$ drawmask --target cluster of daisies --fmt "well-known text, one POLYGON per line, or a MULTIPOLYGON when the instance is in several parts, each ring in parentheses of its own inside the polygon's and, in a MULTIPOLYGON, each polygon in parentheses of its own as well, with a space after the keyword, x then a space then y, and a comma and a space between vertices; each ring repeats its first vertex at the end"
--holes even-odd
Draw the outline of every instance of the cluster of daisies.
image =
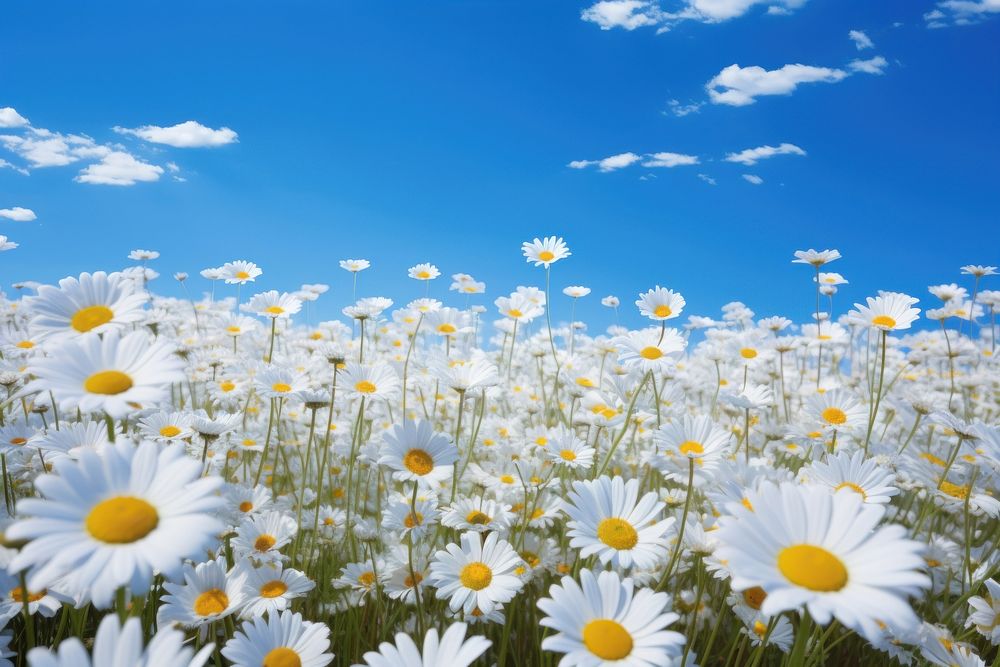
POLYGON ((4 499, 0 509, 0 665, 58 666, 441 667, 528 665, 647 667, 713 665, 996 665, 1000 636, 1000 378, 995 353, 1000 292, 986 289, 996 267, 963 266, 961 283, 930 286, 931 307, 906 294, 883 292, 848 310, 835 302, 844 277, 828 270, 838 251, 797 251, 793 262, 803 264, 804 324, 778 316, 760 318, 741 302, 727 304, 718 317, 692 316, 679 292, 657 286, 635 300, 640 329, 618 326, 620 299, 603 297, 613 325, 595 336, 574 315, 591 289, 573 284, 551 294, 554 266, 572 255, 561 237, 524 242, 522 255, 539 270, 540 287, 522 286, 484 306, 486 285, 467 274, 454 274, 448 295, 431 290, 442 271, 426 262, 408 270, 424 295, 401 307, 385 297, 357 297, 369 260, 343 259, 352 296, 339 319, 314 323, 309 306, 330 288, 312 283, 294 292, 256 291, 264 271, 248 260, 203 270, 204 295, 195 295, 188 273, 175 273, 182 299, 154 294, 156 251, 133 250, 128 269, 67 277, 56 285, 18 284, 25 296, 0 300, 0 471, 4 499))

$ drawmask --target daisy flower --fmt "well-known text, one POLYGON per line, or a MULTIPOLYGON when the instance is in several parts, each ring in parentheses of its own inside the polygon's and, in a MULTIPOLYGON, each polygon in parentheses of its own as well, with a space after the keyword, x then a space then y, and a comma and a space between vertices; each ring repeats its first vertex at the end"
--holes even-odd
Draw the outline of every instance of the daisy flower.
POLYGON ((42 474, 34 482, 42 497, 19 500, 18 515, 24 517, 6 531, 7 538, 29 541, 10 563, 11 573, 28 569, 28 586, 37 591, 62 576, 75 589, 87 590, 98 608, 107 608, 117 587, 126 586, 136 595, 146 593, 155 571, 171 578, 181 570, 183 559, 199 556, 224 526, 211 513, 223 503, 215 493, 223 481, 216 477, 201 477, 201 466, 177 446, 159 447, 153 442, 136 445, 123 440, 99 453, 82 451, 78 462, 67 458, 53 462, 57 474, 42 474))
POLYGON ((242 285, 248 282, 254 282, 256 277, 261 276, 263 272, 255 263, 242 260, 236 260, 238 261, 228 262, 221 267, 222 276, 227 284, 237 284, 242 285))
POLYGON ((916 628, 919 621, 905 599, 930 585, 927 576, 921 573, 923 544, 905 538, 905 529, 898 525, 878 526, 886 511, 882 505, 866 504, 858 493, 831 493, 820 487, 764 482, 757 493, 747 492, 750 509, 734 506, 735 515, 723 518, 717 536, 720 543, 714 554, 731 569, 733 590, 740 591, 757 586, 768 592, 760 610, 770 616, 805 606, 816 621, 824 626, 833 617, 852 630, 874 635, 881 622, 902 633, 916 628))
POLYGON ((174 354, 174 348, 162 340, 151 342, 149 336, 142 332, 132 332, 120 338, 115 332, 102 336, 92 333, 67 342, 53 349, 49 356, 33 358, 28 371, 37 377, 25 387, 24 392, 53 392, 61 410, 68 411, 77 409, 85 413, 103 412, 114 418, 120 418, 137 409, 160 404, 168 397, 171 383, 185 380, 183 361, 174 354))
POLYGON ((585 558, 597 554, 602 564, 628 568, 633 566, 643 569, 654 567, 666 554, 668 544, 665 535, 674 522, 672 517, 657 521, 665 505, 658 500, 656 492, 650 491, 638 500, 639 479, 630 479, 627 483, 620 477, 602 476, 595 480, 575 481, 562 509, 571 519, 567 524, 571 547, 581 549, 580 557, 585 558))
POLYGON ((11 619, 23 613, 26 603, 30 614, 50 618, 62 608, 62 603, 71 601, 61 595, 56 594, 46 589, 25 592, 21 586, 18 578, 0 570, 0 627, 5 627, 11 619))
POLYGON ((655 321, 663 321, 677 317, 681 314, 686 303, 684 297, 678 293, 659 286, 639 295, 639 299, 635 303, 643 316, 655 321))
POLYGON ((194 432, 191 426, 193 418, 190 414, 179 412, 156 412, 140 419, 138 425, 141 434, 148 439, 167 442, 175 440, 181 440, 191 437, 194 432))
POLYGON ((186 628, 195 628, 219 620, 236 612, 242 607, 247 598, 243 583, 244 574, 229 571, 224 560, 212 560, 195 565, 185 564, 182 584, 166 582, 162 585, 167 592, 162 598, 163 605, 158 609, 157 621, 160 625, 174 623, 186 628))
POLYGON ((436 596, 440 599, 449 598, 449 606, 452 611, 463 609, 467 614, 477 607, 485 613, 491 612, 496 605, 508 603, 523 586, 523 582, 514 574, 514 569, 521 563, 521 559, 508 542, 499 538, 497 533, 490 533, 483 541, 478 533, 470 532, 461 535, 461 545, 449 544, 445 549, 437 552, 431 565, 431 581, 437 588, 436 596))
POLYGON ((302 301, 289 293, 280 293, 274 289, 252 296, 247 308, 259 316, 275 319, 288 319, 292 315, 301 311, 302 301))
POLYGON ((866 458, 861 450, 852 453, 844 451, 829 456, 823 461, 815 461, 802 471, 802 476, 808 481, 830 487, 835 492, 845 488, 858 493, 866 503, 887 504, 900 490, 894 486, 896 475, 892 472, 881 468, 875 460, 870 458, 866 458))
POLYGON ((676 359, 686 349, 687 341, 676 329, 664 329, 648 328, 642 330, 632 331, 625 335, 616 337, 613 342, 619 350, 619 364, 628 369, 637 368, 655 373, 662 373, 671 371, 676 363, 676 359))
POLYGON ((437 500, 432 496, 431 498, 418 498, 415 505, 411 505, 409 499, 397 499, 389 502, 382 514, 382 526, 388 530, 400 532, 403 537, 410 535, 410 539, 419 540, 426 536, 431 527, 437 524, 438 518, 437 500))
POLYGON ((370 267, 371 265, 370 261, 365 259, 347 259, 338 261, 340 268, 353 273, 357 273, 370 267))
POLYGON ((909 329, 912 323, 918 318, 920 310, 911 306, 919 300, 904 294, 888 292, 876 297, 866 297, 867 306, 855 303, 855 310, 848 314, 850 320, 862 326, 877 329, 884 332, 909 329))
POLYGON ((575 433, 567 429, 561 429, 546 441, 544 450, 547 457, 558 465, 573 469, 589 469, 593 466, 596 450, 581 439, 577 437, 575 433))
POLYGON ((25 298, 25 302, 32 314, 31 329, 39 338, 76 336, 87 332, 102 333, 115 329, 121 329, 132 323, 141 321, 144 316, 143 307, 146 301, 146 294, 136 291, 134 282, 119 273, 80 273, 79 278, 68 277, 59 281, 59 288, 43 284, 37 288, 37 296, 25 298))
POLYGON ((458 449, 451 444, 449 437, 435 432, 430 422, 419 420, 406 420, 383 434, 383 442, 378 463, 394 471, 393 476, 400 481, 420 481, 428 486, 433 487, 452 477, 454 464, 458 459, 458 449))
POLYGON ((240 566, 243 577, 242 581, 245 603, 241 612, 241 618, 248 619, 261 616, 265 614, 273 615, 290 608, 293 600, 302 597, 315 588, 315 583, 300 571, 283 567, 282 562, 264 563, 258 568, 245 560, 240 566))
POLYGON ((1000 584, 994 579, 989 579, 984 582, 987 590, 987 597, 974 596, 969 598, 968 603, 970 608, 970 612, 965 624, 965 628, 975 626, 977 632, 988 639, 992 645, 1000 645, 1000 603, 1000 584))
POLYGON ((792 263, 796 263, 809 264, 817 268, 842 257, 837 249, 817 251, 813 249, 803 251, 799 250, 794 252, 794 259, 792 263))
POLYGON ((421 651, 407 633, 397 633, 395 645, 384 641, 379 646, 379 650, 366 652, 363 657, 368 667, 467 667, 477 660, 491 645, 491 641, 480 636, 465 637, 467 627, 465 623, 453 623, 439 640, 437 629, 431 628, 426 632, 421 651))
POLYGON ((867 422, 868 416, 866 409, 854 394, 841 387, 830 391, 810 395, 806 402, 804 412, 823 428, 842 431, 861 426, 867 422))
POLYGON ((127 665, 131 667, 202 667, 211 657, 215 644, 209 643, 196 654, 192 648, 185 646, 186 638, 181 631, 170 628, 162 628, 152 637, 147 646, 143 648, 143 633, 140 618, 130 618, 122 626, 116 613, 105 615, 98 627, 93 645, 93 662, 79 639, 74 637, 63 641, 56 650, 41 647, 30 650, 27 656, 30 667, 108 667, 112 665, 127 665))
POLYGON ((678 460, 682 463, 672 472, 675 479, 686 482, 688 471, 688 460, 694 460, 696 476, 703 481, 706 473, 713 468, 721 457, 731 438, 731 433, 717 426, 708 415, 693 416, 686 414, 681 418, 663 425, 653 433, 653 441, 657 448, 658 454, 665 454, 668 462, 678 460))
POLYGON ((280 511, 270 511, 253 515, 245 519, 238 529, 236 537, 232 541, 232 546, 236 553, 242 556, 250 556, 268 561, 281 558, 280 549, 290 543, 298 530, 298 525, 294 517, 280 511))
POLYGON ((492 500, 480 498, 460 498, 447 509, 442 518, 441 523, 446 526, 462 531, 469 531, 483 533, 494 531, 504 535, 509 531, 514 515, 511 511, 511 506, 492 500))
POLYGON ((396 372, 388 363, 380 362, 370 365, 366 365, 350 362, 345 369, 343 379, 343 385, 350 394, 365 398, 387 398, 400 392, 401 384, 396 372))
POLYGON ((323 667, 333 661, 334 655, 330 652, 329 629, 325 624, 304 621, 301 614, 284 611, 277 614, 270 614, 265 618, 259 617, 246 621, 222 649, 222 655, 236 667, 323 667))
POLYGON ((435 279, 441 275, 441 274, 438 268, 432 264, 426 263, 420 263, 408 269, 408 276, 411 278, 416 280, 427 281, 435 279))
POLYGON ((665 593, 655 593, 646 587, 636 591, 631 578, 621 579, 615 571, 604 571, 597 575, 586 569, 580 572, 580 584, 568 576, 549 588, 549 597, 540 599, 536 605, 546 615, 539 624, 555 630, 556 634, 543 639, 542 649, 566 654, 559 663, 560 667, 595 667, 611 664, 622 667, 653 667, 673 664, 674 659, 680 657, 685 640, 683 634, 665 629, 680 618, 669 610, 669 596, 665 593))
POLYGON ((561 237, 550 236, 543 239, 536 238, 530 242, 523 242, 522 247, 522 252, 527 262, 532 263, 536 266, 543 266, 547 269, 553 263, 571 255, 565 242, 561 237))
POLYGON ((563 294, 572 298, 581 298, 591 294, 591 289, 583 286, 568 286, 563 289, 563 294))

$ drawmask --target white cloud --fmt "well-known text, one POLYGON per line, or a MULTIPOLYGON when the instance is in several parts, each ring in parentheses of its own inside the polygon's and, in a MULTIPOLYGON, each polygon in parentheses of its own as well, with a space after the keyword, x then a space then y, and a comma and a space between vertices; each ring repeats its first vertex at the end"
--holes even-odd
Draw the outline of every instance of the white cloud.
POLYGON ((641 166, 650 167, 659 167, 670 168, 678 166, 682 166, 698 164, 699 160, 697 156, 668 152, 658 152, 647 156, 641 166))
POLYGON ((180 167, 176 163, 171 161, 166 163, 166 168, 172 173, 177 173, 180 171, 180 167))
POLYGON ((15 221, 19 221, 23 222, 32 221, 37 218, 36 214, 31 210, 23 207, 14 207, 10 208, 0 209, 0 217, 9 219, 15 221))
POLYGON ((687 104, 683 104, 678 100, 672 99, 668 101, 669 111, 676 116, 680 117, 699 112, 704 103, 705 102, 699 102, 687 104))
POLYGON ((82 170, 74 180, 81 183, 126 186, 133 185, 137 182, 150 182, 159 180, 160 176, 164 171, 162 167, 144 162, 125 152, 119 151, 109 152, 99 163, 90 165, 82 170))
POLYGON ((227 127, 216 129, 209 128, 195 121, 190 120, 173 126, 165 127, 150 125, 132 129, 120 127, 113 128, 117 133, 135 136, 147 142, 162 144, 181 148, 204 147, 216 147, 236 142, 239 134, 227 127))
POLYGON ((11 107, 0 108, 0 127, 7 128, 26 126, 30 122, 25 118, 17 113, 15 109, 11 107))
POLYGON ((993 15, 1000 14, 1000 0, 947 0, 937 3, 936 9, 924 14, 927 28, 942 28, 951 25, 970 25, 988 19, 993 15))
POLYGON ((756 175, 750 174, 743 174, 742 178, 754 185, 761 185, 764 181, 764 179, 756 175))
POLYGON ((698 173, 697 175, 699 179, 700 179, 708 184, 713 186, 717 184, 715 179, 705 174, 698 173))
POLYGON ((847 37, 853 42, 859 51, 869 48, 874 48, 874 43, 864 31, 858 30, 850 30, 847 37))
POLYGON ((567 165, 571 168, 583 169, 593 166, 597 166, 601 172, 609 172, 628 167, 642 160, 642 166, 653 168, 666 168, 685 165, 698 164, 699 158, 695 156, 669 152, 661 152, 641 155, 631 152, 626 152, 598 160, 574 160, 567 165))
POLYGON ((830 83, 839 82, 848 76, 847 72, 837 69, 796 64, 788 64, 776 70, 767 70, 758 66, 743 67, 735 64, 725 68, 705 85, 712 103, 739 106, 753 104, 758 96, 791 94, 799 84, 823 82, 830 83))
POLYGON ((778 155, 794 155, 805 156, 806 152, 796 145, 789 143, 783 143, 776 147, 768 145, 743 150, 738 153, 728 153, 724 161, 742 164, 746 166, 750 166, 755 164, 760 160, 769 158, 778 155))
POLYGON ((101 158, 111 152, 110 148, 99 145, 92 139, 84 135, 63 134, 40 128, 30 128, 25 136, 7 135, 0 135, 0 142, 8 149, 29 162, 31 167, 41 167, 64 166, 85 159, 101 158))
POLYGON ((706 23, 717 23, 742 16, 756 6, 768 6, 768 14, 785 14, 805 4, 806 0, 686 0, 681 8, 675 12, 664 11, 657 0, 600 0, 580 13, 583 20, 597 24, 603 30, 620 28, 631 31, 641 27, 656 27, 658 32, 666 32, 679 22, 690 20, 706 23))
POLYGON ((861 72, 876 75, 880 75, 884 74, 884 70, 888 65, 887 60, 881 56, 876 56, 867 60, 856 59, 847 64, 851 72, 861 72))
POLYGON ((631 152, 627 152, 612 156, 599 160, 575 160, 569 163, 569 167, 576 169, 582 169, 595 165, 599 167, 602 172, 608 172, 629 166, 640 160, 640 156, 631 152))
POLYGON ((4 159, 0 159, 0 169, 5 168, 9 168, 14 170, 24 175, 29 175, 28 170, 18 166, 4 159))

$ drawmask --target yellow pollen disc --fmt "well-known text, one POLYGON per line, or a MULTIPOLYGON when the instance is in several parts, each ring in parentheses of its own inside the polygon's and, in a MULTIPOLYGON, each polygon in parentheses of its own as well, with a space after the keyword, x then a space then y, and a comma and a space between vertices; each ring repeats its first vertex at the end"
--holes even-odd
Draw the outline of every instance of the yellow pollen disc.
POLYGON ((832 592, 842 590, 848 583, 848 572, 842 561, 836 556, 824 548, 806 544, 801 544, 784 548, 778 555, 777 562, 778 569, 791 583, 813 591, 824 592, 832 592))
POLYGON ((291 391, 292 387, 288 384, 279 382, 272 385, 272 390, 276 392, 283 393, 287 393, 291 391))
POLYGON ((265 307, 264 312, 275 315, 279 315, 284 313, 285 309, 279 306, 273 306, 265 307))
POLYGON ((741 504, 747 509, 752 512, 754 512, 755 511, 752 504, 748 498, 744 497, 741 500, 741 504))
POLYGON ((375 384, 371 382, 366 380, 362 380, 354 385, 357 392, 370 394, 375 392, 377 388, 375 384))
POLYGON ((14 445, 23 445, 27 443, 27 439, 20 437, 14 437, 9 440, 9 444, 14 445))
POLYGON ((181 429, 176 426, 172 425, 168 425, 161 428, 159 432, 161 436, 166 437, 172 437, 176 436, 181 433, 181 429))
POLYGON ((446 334, 454 333, 457 330, 455 326, 449 323, 444 323, 437 327, 438 332, 446 334))
POLYGON ((753 632, 760 637, 763 637, 766 633, 767 625, 762 622, 758 620, 759 621, 755 621, 753 628, 753 632))
POLYGON ((948 495, 957 499, 964 500, 967 498, 970 490, 968 486, 962 486, 946 481, 942 481, 939 485, 939 490, 948 495))
POLYGON ((516 309, 510 309, 507 314, 511 317, 514 318, 518 318, 522 317, 523 313, 520 310, 516 309))
POLYGON ((766 593, 761 587, 752 587, 743 591, 742 595, 745 603, 754 610, 759 610, 766 597, 766 593))
POLYGON ((242 501, 239 506, 239 510, 245 513, 251 511, 254 507, 253 503, 249 501, 242 501))
POLYGON ((425 280, 430 278, 430 273, 427 271, 421 271, 416 274, 418 279, 423 279, 425 280))
POLYGON ((16 347, 23 349, 30 349, 35 347, 35 343, 29 340, 23 340, 16 343, 16 347))
POLYGON ((600 413, 605 419, 611 419, 618 415, 618 412, 612 408, 608 407, 601 410, 600 413))
POLYGON ((745 359, 752 359, 758 356, 758 352, 752 348, 742 348, 740 351, 740 355, 745 359))
POLYGON ((85 519, 85 526, 90 535, 99 541, 111 544, 127 544, 143 539, 157 527, 159 519, 156 509, 149 503, 141 498, 130 496, 118 496, 103 501, 94 506, 85 519))
POLYGON ((105 395, 116 395, 129 390, 133 385, 132 379, 126 374, 119 371, 110 370, 108 371, 101 371, 93 374, 84 381, 84 389, 89 393, 105 395))
POLYGON ((835 407, 828 407, 822 411, 821 416, 828 423, 834 425, 839 425, 844 424, 847 420, 847 414, 842 410, 835 407))
POLYGON ((538 258, 544 262, 548 262, 552 261, 555 257, 554 253, 547 250, 543 250, 538 254, 538 258))
POLYGON ((863 499, 866 499, 867 497, 866 493, 863 488, 856 484, 851 482, 843 482, 836 486, 834 490, 838 491, 844 488, 847 488, 861 495, 863 499))
POLYGON ((531 567, 534 568, 539 565, 541 561, 539 556, 534 552, 525 550, 519 553, 520 557, 531 567))
POLYGON ((499 477, 500 481, 505 484, 514 484, 515 481, 512 475, 504 474, 499 477))
POLYGON ((940 467, 944 467, 947 465, 945 461, 934 455, 929 453, 921 453, 920 457, 929 462, 940 467))
POLYGON ((35 602, 46 596, 47 591, 43 590, 42 592, 25 594, 24 590, 19 585, 11 590, 10 595, 13 600, 20 604, 35 602))
POLYGON ((890 329, 895 328, 897 322, 892 318, 885 315, 880 315, 873 318, 872 322, 873 326, 889 328, 890 329))
POLYGON ((301 659, 295 651, 286 647, 279 647, 272 650, 265 655, 262 663, 262 667, 301 667, 302 663, 301 659))
POLYGON ((96 305, 83 308, 76 312, 71 319, 71 324, 72 328, 81 333, 90 331, 93 329, 109 322, 114 318, 114 312, 109 308, 102 305, 96 305))
POLYGON ((210 616, 219 614, 226 610, 229 605, 229 601, 228 597, 224 591, 220 589, 210 589, 198 595, 194 602, 193 608, 196 614, 200 616, 210 616))
POLYGON ((407 575, 404 580, 404 585, 408 588, 412 588, 423 580, 423 575, 415 572, 413 576, 407 575))
POLYGON ((604 519, 598 524, 597 533, 597 537, 605 544, 617 550, 630 550, 638 543, 638 534, 634 527, 629 523, 622 519, 613 517, 604 519))
POLYGON ((250 274, 244 271, 238 271, 235 275, 236 278, 241 280, 245 280, 250 278, 250 274))
POLYGON ((224 381, 219 384, 219 387, 222 391, 227 393, 230 392, 236 388, 236 385, 232 382, 224 381))
POLYGON ((663 356, 663 352, 657 347, 653 346, 647 346, 641 350, 639 354, 644 358, 650 360, 655 360, 660 358, 663 356))
POLYGON ((276 538, 269 534, 262 534, 255 540, 254 547, 257 552, 265 552, 271 549, 276 543, 276 538))
POLYGON ((543 447, 547 444, 548 440, 545 436, 540 436, 536 438, 535 443, 536 444, 543 447))
POLYGON ((935 559, 931 559, 927 558, 929 559, 925 559, 925 561, 929 567, 938 567, 942 565, 941 561, 935 559))
POLYGON ((492 571, 485 563, 479 562, 470 562, 461 569, 459 578, 463 586, 470 589, 478 591, 483 589, 490 585, 493 576, 492 571))
POLYGON ((568 449, 564 449, 559 454, 562 459, 566 461, 573 461, 578 457, 573 451, 568 449))
POLYGON ((536 508, 533 512, 531 516, 532 521, 533 520, 538 519, 544 515, 544 510, 541 508, 536 508))
POLYGON ((404 526, 408 528, 414 528, 415 526, 422 525, 423 521, 423 517, 421 513, 417 512, 417 513, 410 512, 405 518, 404 521, 404 526))
POLYGON ((611 661, 622 660, 631 654, 633 647, 633 639, 629 632, 618 622, 608 619, 599 619, 588 622, 583 628, 582 633, 583 643, 590 652, 603 660, 611 661))
POLYGON ((359 583, 366 587, 371 587, 375 580, 375 576, 374 573, 369 571, 361 573, 358 578, 359 583))
POLYGON ((490 516, 478 510, 473 510, 467 514, 465 522, 476 525, 488 525, 492 520, 490 516))
POLYGON ((259 592, 260 596, 266 598, 274 598, 283 595, 288 589, 287 585, 282 580, 272 580, 262 585, 259 592))
POLYGON ((704 448, 700 442, 688 440, 680 444, 679 449, 681 453, 687 455, 704 453, 704 448))
POLYGON ((403 458, 403 465, 411 472, 420 476, 428 474, 432 471, 434 466, 432 457, 426 451, 419 449, 410 449, 403 458))
POLYGON ((241 332, 241 328, 238 326, 233 325, 235 326, 227 326, 226 331, 232 334, 238 334, 241 332))
POLYGON ((671 309, 668 305, 662 304, 655 307, 653 313, 656 317, 665 318, 669 317, 672 313, 671 309))

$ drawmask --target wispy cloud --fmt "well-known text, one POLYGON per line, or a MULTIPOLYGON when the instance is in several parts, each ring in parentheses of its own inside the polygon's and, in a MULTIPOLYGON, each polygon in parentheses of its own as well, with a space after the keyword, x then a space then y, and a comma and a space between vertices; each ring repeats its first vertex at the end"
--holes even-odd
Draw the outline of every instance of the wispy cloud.
POLYGON ((652 168, 669 168, 680 166, 698 164, 699 160, 697 156, 668 152, 649 153, 641 155, 631 152, 626 152, 595 160, 574 160, 567 165, 574 169, 583 169, 596 166, 602 172, 609 172, 628 167, 641 161, 642 166, 652 168))
POLYGON ((754 185, 760 185, 764 183, 764 179, 759 176, 752 174, 743 174, 742 178, 754 185))
POLYGON ((705 174, 700 173, 697 174, 698 178, 710 185, 715 186, 717 183, 715 179, 705 174))
POLYGON ((805 156, 806 152, 802 148, 790 143, 782 143, 778 146, 764 145, 759 147, 746 149, 736 153, 730 153, 725 156, 725 161, 742 164, 746 166, 751 166, 757 163, 759 160, 766 159, 779 155, 794 155, 805 156))
POLYGON ((113 127, 114 131, 120 134, 134 136, 148 142, 167 145, 179 148, 218 147, 238 141, 238 133, 227 127, 213 129, 190 119, 188 121, 167 127, 149 125, 136 128, 113 127))
POLYGON ((705 102, 698 102, 686 104, 681 103, 679 100, 673 99, 668 101, 668 108, 669 112, 678 117, 682 117, 699 112, 704 103, 705 102))
POLYGON ((859 72, 876 75, 882 75, 888 64, 887 60, 881 56, 876 56, 866 60, 857 59, 850 62, 847 66, 851 72, 859 72))
POLYGON ((874 43, 864 31, 858 30, 850 30, 847 37, 853 42, 859 51, 870 48, 874 48, 874 43))
POLYGON ((975 24, 994 16, 1000 14, 1000 0, 946 0, 942 2, 938 2, 935 9, 923 15, 928 28, 942 28, 950 26, 958 26, 975 24))
POLYGON ((686 21, 693 21, 705 23, 717 23, 740 17, 757 7, 767 7, 767 13, 772 15, 785 14, 805 4, 806 0, 685 0, 677 11, 665 11, 659 2, 652 0, 600 0, 581 12, 581 19, 598 25, 602 30, 622 29, 630 31, 640 28, 656 28, 657 32, 668 32, 674 25, 686 21))
POLYGON ((13 221, 25 222, 37 219, 36 214, 30 209, 19 207, 8 208, 0 209, 0 218, 6 218, 13 221))

